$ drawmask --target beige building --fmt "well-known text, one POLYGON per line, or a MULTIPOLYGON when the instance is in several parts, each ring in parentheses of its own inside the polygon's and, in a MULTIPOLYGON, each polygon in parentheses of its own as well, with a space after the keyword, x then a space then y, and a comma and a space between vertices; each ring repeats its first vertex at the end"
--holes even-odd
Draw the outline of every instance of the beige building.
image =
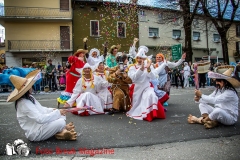
POLYGON ((43 0, 39 1, 27 0, 4 0, 4 14, 0 18, 0 22, 5 28, 5 44, 6 56, 5 54, 6 65, 10 67, 13 66, 22 66, 29 65, 33 62, 37 62, 41 65, 45 65, 48 59, 53 59, 53 64, 57 65, 59 61, 63 65, 67 61, 67 57, 73 53, 72 40, 72 17, 71 0, 43 0))
POLYGON ((236 23, 234 23, 230 28, 227 33, 228 43, 228 47, 229 61, 232 62, 239 61, 240 59, 240 22, 236 23))
MULTIPOLYGON (((170 50, 172 45, 181 44, 185 46, 184 42, 185 34, 183 26, 183 20, 180 18, 174 18, 174 14, 176 15, 177 13, 172 13, 165 11, 160 10, 162 9, 156 10, 150 10, 144 9, 139 11, 139 45, 144 45, 149 46, 150 50, 148 54, 152 54, 154 55, 160 52, 164 53, 166 56, 170 56, 171 52, 170 50)), ((204 57, 208 58, 208 53, 210 53, 212 61, 217 61, 217 56, 221 62, 222 56, 222 49, 221 43, 220 36, 212 23, 199 19, 194 19, 192 27, 192 37, 193 57, 192 61, 201 59, 204 57)))

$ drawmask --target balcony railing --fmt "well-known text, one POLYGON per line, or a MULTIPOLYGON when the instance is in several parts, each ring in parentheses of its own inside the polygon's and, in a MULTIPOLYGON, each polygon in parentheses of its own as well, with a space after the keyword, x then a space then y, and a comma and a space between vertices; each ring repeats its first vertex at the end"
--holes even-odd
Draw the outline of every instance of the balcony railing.
POLYGON ((70 9, 68 10, 62 10, 59 8, 47 8, 33 7, 29 7, 7 6, 1 6, 0 9, 0 17, 11 18, 35 18, 48 19, 52 19, 56 18, 61 19, 70 19, 72 18, 72 14, 70 9))
POLYGON ((72 41, 68 41, 54 40, 8 40, 8 50, 11 51, 44 51, 48 50, 55 51, 72 51, 72 41))

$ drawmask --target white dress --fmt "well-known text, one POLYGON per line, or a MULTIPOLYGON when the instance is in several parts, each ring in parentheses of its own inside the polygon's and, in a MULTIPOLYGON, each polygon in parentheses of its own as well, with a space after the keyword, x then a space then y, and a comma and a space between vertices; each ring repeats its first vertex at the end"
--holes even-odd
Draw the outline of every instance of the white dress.
MULTIPOLYGON (((105 101, 104 102, 104 109, 108 109, 112 108, 113 100, 111 92, 109 91, 109 87, 111 86, 110 82, 109 84, 106 88, 105 86, 100 88, 100 89, 97 93, 98 97, 102 99, 101 100, 105 101)), ((108 72, 106 72, 106 76, 104 73, 94 72, 94 74, 100 78, 105 81, 107 81, 108 72)))
POLYGON ((34 105, 30 100, 28 100, 23 98, 18 101, 17 106, 17 119, 22 129, 24 130, 26 138, 30 140, 31 141, 40 141, 45 140, 51 137, 57 133, 62 131, 65 127, 66 125, 65 119, 66 121, 66 117, 61 115, 60 111, 57 109, 55 110, 52 108, 43 107, 34 97, 35 103, 34 105))
POLYGON ((140 69, 141 66, 137 65, 134 65, 129 68, 128 75, 131 78, 134 85, 132 100, 132 108, 127 112, 127 116, 131 117, 135 119, 142 120, 152 121, 153 118, 165 118, 164 110, 162 106, 159 109, 158 102, 158 98, 155 93, 153 87, 150 87, 150 84, 151 80, 157 78, 158 75, 160 71, 164 69, 166 64, 164 63, 155 69, 151 66, 151 72, 148 73, 146 67, 143 72, 140 69), (155 115, 154 114, 158 112, 162 112, 155 115))
MULTIPOLYGON (((82 79, 83 77, 78 80, 73 90, 73 93, 71 97, 67 102, 71 107, 74 103, 76 100, 76 107, 93 106, 94 109, 91 109, 87 110, 88 114, 86 115, 99 114, 104 114, 104 102, 99 98, 97 94, 99 90, 103 87, 107 87, 108 86, 108 82, 103 80, 99 77, 95 75, 93 75, 93 81, 94 86, 93 88, 91 87, 92 83, 92 81, 89 79, 85 79, 85 84, 82 88, 82 79), (84 90, 83 88, 84 86, 84 90)), ((85 112, 84 110, 80 110, 79 112, 78 110, 78 114, 85 112)))

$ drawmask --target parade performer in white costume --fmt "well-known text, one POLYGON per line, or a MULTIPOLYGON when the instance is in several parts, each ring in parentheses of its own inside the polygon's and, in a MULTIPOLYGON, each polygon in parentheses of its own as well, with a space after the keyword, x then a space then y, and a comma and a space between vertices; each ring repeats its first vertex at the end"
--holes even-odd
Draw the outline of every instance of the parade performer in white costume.
POLYGON ((151 87, 151 83, 150 82, 151 80, 156 78, 160 71, 164 69, 167 63, 163 63, 162 65, 155 69, 154 68, 151 64, 150 60, 147 61, 147 65, 144 65, 144 60, 148 57, 145 55, 145 51, 144 48, 141 48, 136 56, 136 58, 137 64, 131 65, 129 67, 128 76, 132 79, 133 85, 132 103, 132 107, 128 113, 127 111, 127 116, 134 118, 134 119, 151 121, 155 118, 165 118, 165 115, 163 106, 159 103, 158 98, 155 93, 153 87, 151 87))
POLYGON ((82 76, 77 82, 73 90, 73 93, 70 99, 65 103, 64 107, 71 107, 74 103, 76 100, 76 107, 79 108, 86 106, 90 106, 91 107, 87 110, 84 111, 82 110, 71 113, 76 114, 82 116, 86 116, 96 114, 104 114, 104 101, 100 98, 99 98, 97 94, 100 90, 102 87, 106 87, 110 84, 108 82, 95 75, 93 75, 91 67, 87 62, 82 69, 75 69, 79 72, 81 72, 82 76))
POLYGON ((190 115, 189 114, 188 121, 190 123, 195 123, 204 124, 205 128, 209 129, 217 126, 219 122, 225 125, 232 125, 236 123, 238 118, 238 107, 239 99, 238 94, 235 88, 240 87, 240 82, 235 78, 231 77, 232 71, 232 69, 230 68, 222 74, 213 72, 212 71, 208 72, 208 77, 211 78, 215 79, 216 83, 216 89, 212 94, 208 95, 206 95, 202 94, 200 90, 195 90, 195 101, 200 103, 199 107, 202 117, 198 118, 194 116, 190 115), (215 106, 213 107, 210 105, 208 104, 211 104, 215 106))
POLYGON ((104 60, 104 58, 102 54, 100 57, 100 51, 98 49, 94 48, 90 50, 88 58, 86 58, 87 62, 87 64, 88 62, 90 66, 96 66, 97 65, 98 67, 99 62, 103 62, 104 60))
MULTIPOLYGON (((170 89, 171 83, 170 78, 168 74, 168 70, 174 68, 178 66, 184 61, 186 57, 186 53, 184 53, 181 58, 181 59, 176 62, 177 63, 173 62, 167 61, 167 65, 164 70, 161 71, 158 75, 158 87, 160 90, 164 90, 164 92, 166 92, 170 97, 170 89), (165 87, 165 85, 168 85, 168 87, 165 87), (170 84, 167 84, 168 83, 170 84)), ((155 68, 156 68, 162 64, 163 63, 165 63, 165 58, 163 54, 162 53, 158 53, 156 56, 156 61, 155 68)), ((164 96, 166 97, 159 97, 161 100, 161 98, 165 99, 169 99, 167 97, 167 95, 163 94, 160 95, 164 96)), ((164 105, 168 106, 167 102, 165 101, 164 105)))
POLYGON ((189 78, 191 74, 191 71, 189 66, 187 62, 184 62, 184 69, 183 67, 184 73, 184 87, 189 87, 189 78))
POLYGON ((21 128, 24 130, 26 138, 31 141, 42 141, 47 139, 55 135, 56 139, 69 140, 76 140, 77 135, 74 130, 74 126, 72 122, 66 125, 66 116, 67 110, 61 109, 52 108, 48 108, 43 106, 31 95, 32 91, 32 85, 39 79, 41 74, 40 70, 34 70, 28 74, 25 78, 14 75, 10 76, 10 80, 15 88, 8 97, 7 102, 11 102, 16 101, 15 106, 17 113, 17 119, 19 123, 21 128))
MULTIPOLYGON (((105 87, 105 86, 100 88, 100 89, 97 94, 104 102, 104 109, 110 109, 112 108, 113 100, 111 92, 110 93, 109 89, 111 86, 110 82, 109 85, 105 87)), ((102 80, 107 81, 107 80, 109 73, 107 70, 106 72, 103 62, 99 62, 98 64, 98 68, 95 70, 94 74, 102 79, 102 80)))

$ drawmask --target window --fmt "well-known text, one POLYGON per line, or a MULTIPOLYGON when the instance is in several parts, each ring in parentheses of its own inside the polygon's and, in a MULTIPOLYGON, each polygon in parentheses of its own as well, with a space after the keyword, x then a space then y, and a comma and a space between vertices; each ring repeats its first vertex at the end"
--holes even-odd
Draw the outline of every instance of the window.
POLYGON ((175 17, 173 20, 173 25, 180 25, 180 19, 175 17))
POLYGON ((157 19, 158 17, 157 22, 159 23, 163 23, 163 13, 159 13, 157 19))
POLYGON ((149 37, 159 37, 159 29, 157 28, 149 28, 149 37))
POLYGON ((126 23, 124 22, 117 22, 117 37, 124 38, 126 38, 126 23))
POLYGON ((193 32, 193 40, 196 41, 200 40, 200 32, 193 32))
POLYGON ((147 21, 145 11, 144 10, 140 10, 139 13, 139 20, 140 22, 144 22, 147 21))
POLYGON ((63 11, 69 11, 69 0, 60 0, 60 10, 63 11))
POLYGON ((181 35, 181 30, 173 30, 173 37, 171 38, 176 39, 180 39, 181 35))
POLYGON ((240 37, 240 24, 236 25, 236 36, 239 37, 240 37))
POLYGON ((143 16, 147 16, 145 14, 145 11, 144 10, 140 10, 139 13, 139 15, 143 16))
POLYGON ((99 36, 99 21, 97 20, 90 20, 90 36, 99 36))
POLYGON ((216 42, 220 42, 220 35, 218 34, 213 34, 213 41, 216 42))

